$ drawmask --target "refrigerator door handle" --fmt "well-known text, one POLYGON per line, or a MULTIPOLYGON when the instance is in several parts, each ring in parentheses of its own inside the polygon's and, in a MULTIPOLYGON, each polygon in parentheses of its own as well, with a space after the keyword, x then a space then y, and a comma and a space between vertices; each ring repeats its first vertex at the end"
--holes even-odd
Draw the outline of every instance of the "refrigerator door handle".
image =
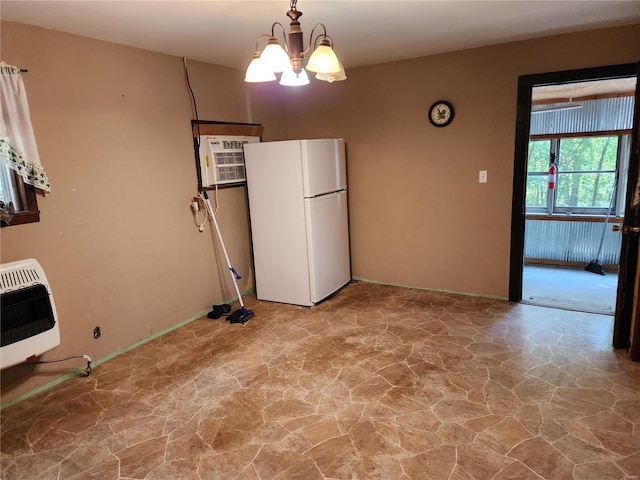
POLYGON ((334 195, 347 191, 347 189, 339 189, 341 190, 330 191, 332 192, 327 192, 308 197, 304 197, 305 199, 309 199, 325 197, 327 196, 334 195))

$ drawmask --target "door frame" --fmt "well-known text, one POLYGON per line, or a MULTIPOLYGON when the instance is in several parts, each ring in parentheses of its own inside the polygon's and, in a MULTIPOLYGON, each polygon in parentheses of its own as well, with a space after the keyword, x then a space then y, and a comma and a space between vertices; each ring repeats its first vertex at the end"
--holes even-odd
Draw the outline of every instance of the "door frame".
MULTIPOLYGON (((517 99, 517 109, 514 160, 511 229, 510 269, 509 280, 509 301, 520 302, 522 298, 524 262, 525 213, 526 177, 527 173, 526 168, 529 138, 531 110, 531 96, 533 87, 556 84, 620 78, 636 76, 638 72, 638 63, 624 64, 520 76, 518 80, 517 99)), ((631 155, 629 169, 638 168, 638 158, 631 155)), ((628 266, 633 270, 635 275, 636 264, 628 266)), ((637 137, 637 131, 632 134, 637 137)), ((640 87, 636 85, 636 92, 640 87)))
MULTIPOLYGON (((640 283, 638 268, 638 258, 640 246, 640 241, 638 233, 632 231, 640 226, 640 207, 632 204, 637 193, 640 165, 640 86, 636 85, 633 127, 627 194, 625 201, 625 215, 623 223, 620 270, 619 275, 620 280, 617 293, 613 340, 613 348, 629 348, 630 358, 636 362, 640 361, 640 305, 636 294, 640 283)), ((637 79, 640 79, 640 61, 636 65, 637 79)))

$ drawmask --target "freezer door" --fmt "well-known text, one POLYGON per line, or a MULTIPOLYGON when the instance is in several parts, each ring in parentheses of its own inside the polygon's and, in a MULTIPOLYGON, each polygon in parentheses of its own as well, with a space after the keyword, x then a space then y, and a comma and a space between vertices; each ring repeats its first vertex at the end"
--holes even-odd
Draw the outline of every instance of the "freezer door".
POLYGON ((317 303, 333 293, 351 280, 350 265, 347 202, 347 191, 342 191, 336 193, 305 199, 305 209, 306 215, 311 301, 317 303))
POLYGON ((346 172, 345 147, 343 139, 314 139, 314 140, 301 140, 301 149, 304 197, 311 197, 346 189, 346 172))

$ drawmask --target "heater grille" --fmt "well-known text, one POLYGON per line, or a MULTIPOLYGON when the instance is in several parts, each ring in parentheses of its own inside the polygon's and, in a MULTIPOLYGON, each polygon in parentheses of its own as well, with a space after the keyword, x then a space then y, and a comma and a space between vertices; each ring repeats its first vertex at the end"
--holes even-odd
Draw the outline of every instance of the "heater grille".
POLYGON ((28 359, 42 354, 60 344, 60 334, 54 299, 45 272, 36 259, 26 259, 0 265, 0 367, 4 369, 23 362, 28 359))
POLYGON ((27 267, 3 272, 0 276, 0 290, 3 292, 26 285, 28 285, 42 281, 41 277, 36 269, 27 267))
POLYGON ((5 346, 29 338, 53 328, 56 325, 47 289, 44 285, 35 285, 2 294, 2 316, 0 346, 5 346), (23 320, 29 318, 28 323, 23 320))

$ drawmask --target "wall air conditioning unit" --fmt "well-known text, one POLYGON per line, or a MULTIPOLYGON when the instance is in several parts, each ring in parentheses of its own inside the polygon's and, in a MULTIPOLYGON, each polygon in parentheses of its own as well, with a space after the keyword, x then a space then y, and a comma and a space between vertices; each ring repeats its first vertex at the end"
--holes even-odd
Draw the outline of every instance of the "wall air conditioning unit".
POLYGON ((27 259, 0 265, 0 292, 1 314, 0 320, 1 334, 0 357, 0 367, 4 369, 24 362, 28 359, 38 356, 60 344, 60 335, 58 321, 53 296, 45 274, 37 259, 27 259))
POLYGON ((200 149, 199 154, 201 178, 203 187, 207 188, 225 185, 232 185, 246 182, 246 178, 243 145, 246 143, 256 143, 260 141, 260 137, 254 136, 203 136, 198 137, 200 138, 200 149))

